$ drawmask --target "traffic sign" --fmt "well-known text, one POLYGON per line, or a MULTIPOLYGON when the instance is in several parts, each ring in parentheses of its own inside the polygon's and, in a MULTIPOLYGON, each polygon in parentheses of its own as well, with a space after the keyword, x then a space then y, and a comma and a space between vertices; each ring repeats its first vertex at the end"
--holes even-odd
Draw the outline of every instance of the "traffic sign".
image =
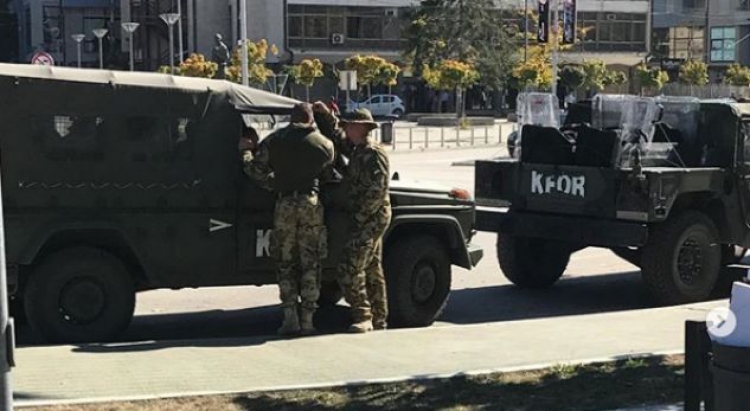
POLYGON ((357 71, 340 71, 339 74, 340 75, 339 82, 339 88, 343 90, 350 91, 357 91, 357 71))
POLYGON ((41 51, 34 54, 31 60, 31 64, 39 65, 54 66, 55 62, 53 57, 48 52, 41 51))

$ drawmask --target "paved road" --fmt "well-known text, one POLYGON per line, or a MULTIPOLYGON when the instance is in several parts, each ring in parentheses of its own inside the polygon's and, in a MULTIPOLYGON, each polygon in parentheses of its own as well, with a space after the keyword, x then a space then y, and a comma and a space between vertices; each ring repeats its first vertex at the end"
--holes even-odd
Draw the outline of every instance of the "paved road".
MULTIPOLYGON (((480 232, 474 240, 486 250, 485 258, 474 271, 454 268, 451 299, 438 326, 532 319, 603 312, 613 312, 647 307, 636 268, 612 255, 608 250, 588 249, 574 255, 567 273, 555 288, 542 291, 524 291, 511 286, 500 273, 494 253, 494 235, 480 232)), ((258 336, 272 334, 280 322, 276 286, 260 287, 241 287, 172 291, 164 290, 143 293, 138 296, 135 320, 123 339, 127 341, 258 336)), ((504 155, 500 147, 415 152, 397 151, 391 154, 392 169, 399 172, 402 179, 414 179, 439 181, 450 187, 473 188, 473 167, 451 165, 464 160, 504 155)), ((347 324, 347 312, 343 306, 319 311, 319 322, 326 331, 342 331, 347 324)), ((21 345, 37 341, 26 328, 21 328, 19 335, 21 345)))

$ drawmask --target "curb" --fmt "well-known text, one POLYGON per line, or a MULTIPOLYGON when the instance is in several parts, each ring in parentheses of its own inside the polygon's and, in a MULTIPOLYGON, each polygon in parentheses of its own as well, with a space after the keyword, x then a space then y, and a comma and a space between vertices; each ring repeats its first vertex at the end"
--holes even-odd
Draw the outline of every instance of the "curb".
POLYGON ((632 408, 625 409, 611 410, 614 411, 683 411, 684 409, 683 404, 677 404, 675 405, 648 406, 632 408))
MULTIPOLYGON (((609 357, 604 357, 549 363, 535 364, 526 366, 504 367, 447 374, 432 374, 352 381, 335 381, 307 384, 280 386, 257 387, 239 391, 217 391, 169 393, 154 395, 69 399, 24 400, 14 401, 14 406, 18 408, 60 405, 92 404, 99 403, 137 401, 173 399, 179 398, 205 396, 236 395, 247 393, 279 391, 289 391, 319 389, 349 386, 395 383, 407 381, 426 381, 438 379, 447 379, 465 376, 479 376, 489 374, 523 372, 540 370, 562 365, 587 365, 631 359, 637 359, 684 354, 684 350, 672 350, 670 351, 626 354, 609 357)), ((637 408, 633 409, 612 410, 615 411, 674 411, 681 410, 681 408, 637 408)))

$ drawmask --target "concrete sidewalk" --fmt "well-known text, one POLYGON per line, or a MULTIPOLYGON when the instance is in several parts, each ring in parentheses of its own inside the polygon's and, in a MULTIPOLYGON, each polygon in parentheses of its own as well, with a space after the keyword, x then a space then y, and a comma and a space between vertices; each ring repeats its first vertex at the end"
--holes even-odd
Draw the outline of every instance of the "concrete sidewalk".
POLYGON ((367 335, 330 335, 292 340, 269 338, 175 341, 73 346, 31 347, 18 349, 12 380, 17 406, 55 403, 148 398, 326 386, 469 374, 530 369, 561 363, 577 363, 621 358, 625 356, 675 353, 682 352, 684 320, 690 319, 703 320, 710 309, 727 304, 722 301, 688 306, 558 318, 378 332, 367 335), (541 329, 546 330, 542 337, 531 340, 525 337, 541 329), (643 317, 660 327, 644 326, 643 317))

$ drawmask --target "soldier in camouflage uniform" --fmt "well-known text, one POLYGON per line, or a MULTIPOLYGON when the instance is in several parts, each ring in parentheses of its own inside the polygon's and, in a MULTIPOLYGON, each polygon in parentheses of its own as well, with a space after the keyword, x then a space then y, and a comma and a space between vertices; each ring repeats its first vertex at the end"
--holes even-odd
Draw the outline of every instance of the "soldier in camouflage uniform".
POLYGON ((361 109, 354 113, 351 119, 339 121, 321 101, 314 105, 314 111, 321 116, 321 130, 335 141, 337 150, 349 156, 349 162, 344 178, 344 182, 348 188, 349 208, 352 213, 352 225, 357 228, 350 231, 351 235, 346 244, 343 258, 338 268, 339 278, 347 301, 352 309, 353 323, 349 331, 362 333, 375 329, 386 329, 388 315, 386 285, 382 265, 382 239, 391 219, 391 210, 389 192, 389 162, 385 151, 368 134, 377 127, 369 110, 361 109))
POLYGON ((268 136, 253 150, 254 143, 241 143, 240 147, 244 152, 243 157, 246 173, 263 187, 277 193, 278 197, 275 208, 271 247, 271 253, 277 261, 277 273, 284 318, 283 324, 278 332, 282 335, 307 334, 314 333, 313 318, 320 292, 321 280, 321 262, 327 255, 327 234, 324 221, 324 210, 319 194, 319 178, 323 170, 332 162, 334 155, 334 144, 315 129, 312 110, 310 104, 299 104, 293 109, 291 125, 268 136))

